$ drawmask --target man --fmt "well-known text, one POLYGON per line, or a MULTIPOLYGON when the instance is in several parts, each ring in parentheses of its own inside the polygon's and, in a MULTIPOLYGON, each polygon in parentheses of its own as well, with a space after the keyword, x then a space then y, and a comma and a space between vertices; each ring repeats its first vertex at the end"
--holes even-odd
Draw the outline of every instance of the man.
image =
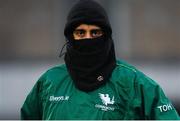
POLYGON ((67 40, 67 51, 65 55, 65 64, 52 68, 42 75, 33 88, 27 97, 25 102, 21 110, 21 119, 39 119, 48 120, 52 119, 59 120, 72 120, 74 119, 79 120, 86 119, 99 120, 142 119, 178 119, 179 117, 176 111, 170 101, 164 94, 159 85, 132 66, 121 61, 116 61, 113 41, 111 36, 112 32, 107 15, 103 8, 96 2, 89 0, 81 0, 72 8, 67 18, 67 23, 65 27, 64 33, 67 40))

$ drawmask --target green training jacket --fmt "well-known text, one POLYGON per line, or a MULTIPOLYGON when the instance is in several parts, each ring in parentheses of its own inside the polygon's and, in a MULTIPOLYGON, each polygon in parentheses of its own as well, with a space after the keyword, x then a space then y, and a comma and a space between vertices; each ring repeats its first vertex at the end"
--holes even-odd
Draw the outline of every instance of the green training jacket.
POLYGON ((67 71, 67 69, 64 64, 53 68, 49 70, 44 74, 40 78, 35 85, 27 97, 21 109, 21 119, 32 119, 55 120, 102 120, 139 119, 172 119, 174 120, 179 119, 179 116, 169 99, 168 99, 159 85, 132 66, 126 63, 121 61, 117 61, 117 66, 113 71, 110 79, 107 83, 96 90, 89 92, 84 92, 77 89, 74 84, 67 71))

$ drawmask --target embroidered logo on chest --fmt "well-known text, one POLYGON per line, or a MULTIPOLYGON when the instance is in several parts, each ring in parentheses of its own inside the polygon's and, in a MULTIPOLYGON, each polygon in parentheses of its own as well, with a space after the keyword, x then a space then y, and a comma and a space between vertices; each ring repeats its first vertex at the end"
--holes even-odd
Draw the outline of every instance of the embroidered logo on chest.
POLYGON ((95 107, 100 109, 104 111, 114 111, 113 103, 114 104, 115 103, 114 98, 114 96, 111 96, 110 98, 109 94, 105 94, 99 93, 99 98, 101 99, 102 103, 102 104, 96 104, 95 107), (105 105, 102 105, 103 103, 105 105))

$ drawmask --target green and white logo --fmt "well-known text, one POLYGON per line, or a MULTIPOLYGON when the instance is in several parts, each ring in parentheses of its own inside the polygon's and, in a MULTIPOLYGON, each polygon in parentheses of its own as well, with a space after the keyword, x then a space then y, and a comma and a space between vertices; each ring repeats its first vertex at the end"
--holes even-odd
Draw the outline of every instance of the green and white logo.
POLYGON ((101 100, 104 105, 98 104, 95 105, 96 108, 99 108, 104 111, 114 111, 114 107, 112 107, 115 102, 114 100, 114 96, 113 95, 112 100, 109 95, 110 94, 105 94, 99 93, 99 96, 101 100))
POLYGON ((114 102, 114 97, 113 95, 112 99, 110 99, 109 94, 103 94, 99 93, 99 95, 104 105, 105 103, 106 107, 108 104, 114 104, 115 100, 114 102))

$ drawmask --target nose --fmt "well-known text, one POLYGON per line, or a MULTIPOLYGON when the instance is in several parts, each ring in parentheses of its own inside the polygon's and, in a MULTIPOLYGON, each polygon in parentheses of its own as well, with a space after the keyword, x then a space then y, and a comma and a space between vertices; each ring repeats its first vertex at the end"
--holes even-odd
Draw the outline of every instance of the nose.
POLYGON ((85 38, 89 39, 92 38, 90 31, 87 31, 85 35, 85 38))

